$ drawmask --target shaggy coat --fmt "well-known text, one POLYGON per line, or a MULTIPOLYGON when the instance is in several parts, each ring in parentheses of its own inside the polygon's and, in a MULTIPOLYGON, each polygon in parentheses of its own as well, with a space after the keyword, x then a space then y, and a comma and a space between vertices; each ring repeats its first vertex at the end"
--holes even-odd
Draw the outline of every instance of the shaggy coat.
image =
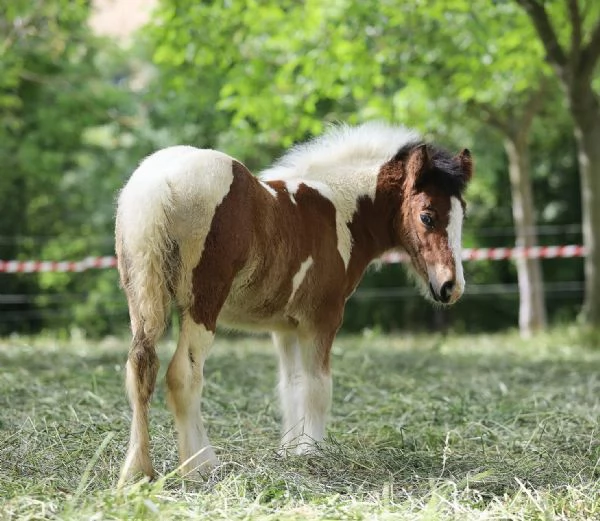
POLYGON ((271 332, 280 357, 280 394, 283 417, 282 453, 311 451, 325 435, 325 423, 331 400, 330 352, 334 337, 341 324, 345 302, 354 291, 368 265, 386 251, 399 249, 408 253, 419 285, 426 297, 443 304, 455 303, 465 289, 461 260, 461 234, 464 206, 462 193, 472 174, 471 154, 466 149, 456 156, 425 143, 413 130, 379 124, 368 124, 356 127, 341 126, 308 143, 295 147, 270 169, 255 177, 238 161, 220 152, 181 145, 158 151, 143 161, 120 193, 116 222, 116 245, 120 277, 128 300, 133 338, 128 360, 126 382, 133 413, 129 451, 123 471, 124 478, 140 471, 150 476, 154 475, 149 453, 148 408, 159 364, 155 350, 174 302, 181 317, 178 346, 167 371, 168 401, 175 418, 183 473, 208 470, 218 462, 205 432, 200 411, 204 364, 219 324, 238 329, 271 332))

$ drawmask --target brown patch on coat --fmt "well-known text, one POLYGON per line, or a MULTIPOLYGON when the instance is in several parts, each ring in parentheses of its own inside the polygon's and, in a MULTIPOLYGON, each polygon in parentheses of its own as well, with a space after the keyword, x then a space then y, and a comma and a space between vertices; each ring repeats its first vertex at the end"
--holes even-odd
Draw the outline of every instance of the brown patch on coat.
POLYGON ((301 225, 301 218, 297 206, 292 201, 284 181, 276 181, 265 183, 278 193, 276 200, 262 188, 256 193, 257 204, 253 232, 253 245, 249 262, 254 268, 246 291, 254 296, 247 299, 250 314, 258 318, 263 317, 267 318, 281 312, 285 308, 292 291, 292 280, 294 275, 300 268, 301 263, 310 253, 306 243, 305 231, 301 225))
POLYGON ((336 209, 332 202, 315 189, 300 183, 295 197, 301 217, 301 225, 307 246, 313 259, 313 265, 310 269, 318 276, 307 278, 298 291, 300 297, 304 297, 304 301, 308 304, 305 311, 309 316, 314 327, 323 331, 337 331, 342 321, 345 300, 343 292, 345 273, 344 264, 337 248, 336 209))
POLYGON ((384 252, 398 246, 398 235, 396 225, 396 215, 402 203, 404 176, 404 171, 402 163, 392 160, 382 166, 378 175, 376 189, 376 195, 374 201, 367 196, 359 198, 357 205, 357 209, 349 226, 353 240, 353 247, 347 273, 346 291, 349 296, 361 279, 368 264, 384 252))
POLYGON ((205 241, 203 252, 198 265, 193 269, 192 278, 193 301, 190 312, 194 321, 205 326, 209 330, 215 333, 217 317, 228 295, 233 279, 246 262, 251 239, 252 214, 251 199, 248 195, 253 178, 241 163, 232 161, 233 180, 228 193, 215 211, 209 232, 205 241))
POLYGON ((301 183, 293 195, 294 203, 284 181, 268 181, 268 185, 277 192, 277 199, 270 198, 271 203, 267 206, 261 206, 254 235, 251 259, 260 259, 251 288, 258 298, 252 299, 255 306, 250 311, 266 318, 278 313, 287 313, 290 324, 299 325, 313 331, 325 329, 337 329, 341 320, 341 309, 343 305, 340 289, 344 275, 344 266, 337 250, 336 213, 333 203, 313 188, 301 183), (292 290, 293 277, 300 269, 302 263, 310 257, 314 261, 294 296, 291 306, 287 310, 292 290))
POLYGON ((305 337, 312 337, 319 347, 317 355, 323 371, 328 371, 331 342, 341 324, 345 299, 343 290, 345 275, 344 265, 337 249, 336 212, 334 204, 313 188, 301 183, 293 195, 293 201, 284 180, 265 183, 278 194, 275 199, 241 163, 233 162, 234 179, 228 193, 216 210, 200 261, 192 272, 192 287, 194 299, 190 314, 195 322, 204 324, 207 329, 214 332, 220 314, 227 325, 251 325, 272 321, 285 329, 296 329, 305 337), (293 288, 293 277, 300 269, 302 263, 311 256, 313 263, 290 303, 293 288))
POLYGON ((331 202, 309 186, 301 183, 294 195, 295 205, 283 180, 266 183, 278 193, 275 199, 241 163, 233 161, 233 181, 229 191, 215 212, 199 264, 192 270, 192 283, 193 301, 190 312, 192 319, 214 333, 222 308, 234 317, 245 316, 250 323, 281 316, 291 327, 300 325, 316 334, 322 330, 337 330, 341 322, 344 301, 339 288, 343 285, 344 269, 338 253, 335 223, 335 208, 331 202), (293 278, 308 257, 312 257, 313 265, 295 295, 293 309, 286 315, 293 286, 293 278), (310 275, 313 269, 319 270, 318 277, 310 275))

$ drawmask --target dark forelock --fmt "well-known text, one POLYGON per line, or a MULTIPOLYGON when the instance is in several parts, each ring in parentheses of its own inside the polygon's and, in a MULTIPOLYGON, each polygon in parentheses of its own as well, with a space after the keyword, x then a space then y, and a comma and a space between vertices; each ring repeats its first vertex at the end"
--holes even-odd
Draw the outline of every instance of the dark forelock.
MULTIPOLYGON (((452 154, 443 148, 432 144, 426 144, 427 150, 433 168, 426 173, 421 179, 416 188, 432 183, 440 188, 450 195, 459 196, 460 199, 466 187, 466 178, 465 174, 462 170, 459 161, 452 154)), ((415 142, 404 145, 394 157, 399 160, 406 160, 411 152, 415 147, 424 144, 419 142, 415 142)))

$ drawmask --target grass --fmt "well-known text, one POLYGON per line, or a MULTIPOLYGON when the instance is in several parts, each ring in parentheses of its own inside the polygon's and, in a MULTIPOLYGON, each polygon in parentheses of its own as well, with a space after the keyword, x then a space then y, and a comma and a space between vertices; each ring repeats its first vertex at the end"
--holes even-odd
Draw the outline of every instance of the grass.
MULTIPOLYGON (((316 457, 279 459, 276 454, 279 428, 276 395, 276 357, 267 339, 219 339, 207 364, 204 413, 211 439, 223 463, 206 481, 183 480, 172 473, 177 466, 177 450, 162 379, 154 397, 151 415, 152 456, 161 478, 152 483, 142 481, 118 491, 116 485, 128 435, 130 413, 123 387, 123 371, 128 343, 120 340, 56 342, 45 338, 11 338, 0 342, 0 519, 282 519, 421 519, 425 520, 514 519, 600 519, 600 438, 597 427, 600 410, 600 349, 596 337, 585 337, 574 329, 561 329, 525 342, 514 334, 482 336, 382 336, 371 334, 337 339, 333 354, 334 405, 328 438, 316 457)), ((174 346, 167 340, 160 348, 162 377, 174 346)))

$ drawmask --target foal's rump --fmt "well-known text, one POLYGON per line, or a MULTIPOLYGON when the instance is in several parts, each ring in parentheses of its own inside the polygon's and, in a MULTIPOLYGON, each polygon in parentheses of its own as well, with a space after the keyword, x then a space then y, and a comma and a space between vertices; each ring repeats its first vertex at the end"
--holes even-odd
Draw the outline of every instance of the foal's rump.
POLYGON ((180 306, 189 306, 191 295, 191 271, 198 262, 216 209, 228 192, 233 179, 232 158, 223 153, 186 146, 177 146, 161 150, 147 157, 134 172, 121 192, 118 201, 116 221, 116 247, 121 280, 127 294, 133 328, 141 327, 146 335, 156 338, 164 329, 171 299, 175 298, 180 306))

